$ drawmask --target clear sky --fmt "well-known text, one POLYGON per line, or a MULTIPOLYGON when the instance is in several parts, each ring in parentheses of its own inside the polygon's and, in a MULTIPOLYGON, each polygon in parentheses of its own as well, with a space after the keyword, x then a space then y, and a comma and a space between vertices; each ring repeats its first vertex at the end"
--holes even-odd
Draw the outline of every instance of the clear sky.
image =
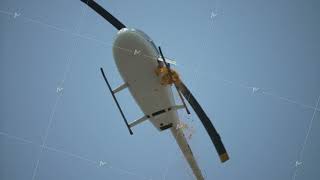
MULTIPOLYGON (((168 57, 177 61, 176 68, 189 88, 200 102, 219 132, 231 158, 224 164, 220 163, 214 148, 202 125, 193 112, 190 117, 181 111, 181 119, 187 123, 194 132, 189 142, 203 172, 208 179, 231 180, 237 179, 256 180, 319 180, 320 142, 320 107, 319 103, 320 89, 320 0, 241 0, 184 1, 122 0, 98 0, 100 4, 121 20, 126 26, 140 29, 149 35, 168 57)), ((148 122, 133 128, 134 135, 130 136, 99 72, 99 67, 103 66, 114 88, 123 82, 113 62, 111 46, 117 30, 79 0, 0 0, 0 180, 68 180, 72 179, 163 180, 192 179, 191 172, 178 147, 169 131, 159 132, 148 122)), ((117 95, 129 121, 139 118, 142 114, 129 93, 125 91, 117 95)))

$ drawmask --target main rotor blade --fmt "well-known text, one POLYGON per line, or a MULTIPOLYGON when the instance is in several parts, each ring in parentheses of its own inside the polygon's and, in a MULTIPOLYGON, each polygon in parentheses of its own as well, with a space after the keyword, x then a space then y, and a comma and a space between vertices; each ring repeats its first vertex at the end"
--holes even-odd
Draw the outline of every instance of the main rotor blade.
POLYGON ((221 162, 224 162, 228 160, 230 158, 229 157, 223 144, 221 140, 220 136, 214 127, 212 123, 200 105, 192 94, 182 81, 177 83, 176 84, 178 88, 194 110, 197 115, 198 116, 209 135, 219 155, 221 162))
MULTIPOLYGON (((209 135, 217 151, 220 158, 221 162, 226 162, 229 158, 229 157, 218 133, 214 127, 212 123, 200 105, 189 90, 182 81, 178 82, 175 82, 174 84, 178 91, 179 92, 180 91, 187 100, 198 116, 209 135)), ((159 51, 165 65, 168 68, 169 72, 168 72, 171 77, 172 75, 171 70, 169 65, 167 63, 163 55, 160 47, 159 46, 159 51)))
MULTIPOLYGON (((158 48, 162 59, 165 65, 168 69, 169 77, 172 78, 172 73, 170 67, 170 63, 169 65, 166 61, 166 59, 163 54, 160 45, 158 48)), ((176 89, 183 104, 186 110, 187 114, 190 114, 190 112, 187 106, 186 105, 186 104, 182 96, 180 91, 179 90, 178 86, 177 86, 175 82, 174 85, 176 89)))
POLYGON ((82 2, 86 4, 90 7, 96 12, 99 14, 110 23, 116 28, 119 30, 126 27, 124 24, 123 24, 111 14, 102 7, 99 4, 92 0, 81 0, 82 2))

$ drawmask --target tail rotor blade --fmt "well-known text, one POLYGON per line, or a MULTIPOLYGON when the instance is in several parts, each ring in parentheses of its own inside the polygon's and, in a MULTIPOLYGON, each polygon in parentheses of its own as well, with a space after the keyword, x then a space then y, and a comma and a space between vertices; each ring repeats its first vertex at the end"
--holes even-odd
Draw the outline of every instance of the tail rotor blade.
POLYGON ((92 0, 81 0, 82 2, 86 4, 110 23, 116 28, 119 30, 126 27, 124 24, 123 24, 111 14, 102 7, 99 4, 92 0))

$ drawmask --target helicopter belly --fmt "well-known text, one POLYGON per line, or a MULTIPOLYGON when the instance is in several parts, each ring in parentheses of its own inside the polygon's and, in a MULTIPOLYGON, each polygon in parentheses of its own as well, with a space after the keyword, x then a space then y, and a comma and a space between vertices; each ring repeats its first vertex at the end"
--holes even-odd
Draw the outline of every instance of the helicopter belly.
POLYGON ((169 128, 178 122, 178 117, 177 112, 171 109, 175 104, 171 87, 162 85, 161 86, 159 77, 154 73, 158 65, 157 59, 158 53, 151 40, 141 34, 141 32, 134 30, 125 29, 120 31, 119 31, 113 45, 113 55, 118 69, 123 79, 128 85, 128 89, 145 115, 149 116, 149 119, 158 130, 163 130, 169 128))

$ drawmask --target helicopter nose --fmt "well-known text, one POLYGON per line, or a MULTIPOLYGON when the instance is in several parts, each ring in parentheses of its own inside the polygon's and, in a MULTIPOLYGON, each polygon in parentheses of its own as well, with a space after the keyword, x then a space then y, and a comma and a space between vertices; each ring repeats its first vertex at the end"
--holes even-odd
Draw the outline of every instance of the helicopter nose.
POLYGON ((121 53, 122 50, 122 53, 132 53, 136 50, 140 48, 142 44, 142 40, 133 30, 126 28, 122 28, 117 34, 114 41, 113 46, 113 54, 121 53))
POLYGON ((114 41, 113 46, 113 55, 115 59, 119 59, 118 55, 119 56, 126 55, 124 56, 132 55, 136 57, 143 57, 141 56, 150 57, 155 57, 157 56, 157 52, 155 48, 154 48, 151 40, 140 31, 135 29, 123 28, 117 34, 114 41))

